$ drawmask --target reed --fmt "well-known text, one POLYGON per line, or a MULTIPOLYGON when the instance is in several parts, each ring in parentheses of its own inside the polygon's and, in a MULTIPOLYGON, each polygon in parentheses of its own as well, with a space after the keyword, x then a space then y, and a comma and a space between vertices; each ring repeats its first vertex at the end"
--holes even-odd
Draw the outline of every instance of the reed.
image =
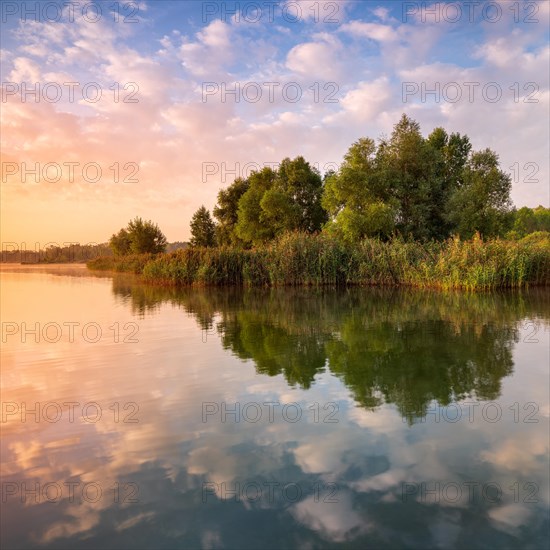
POLYGON ((497 239, 484 241, 477 236, 464 242, 457 238, 441 242, 420 243, 397 238, 387 242, 376 239, 366 239, 355 246, 322 233, 314 235, 295 232, 288 233, 262 249, 245 250, 237 248, 189 248, 168 254, 131 256, 119 258, 99 258, 87 263, 90 269, 105 269, 141 273, 146 281, 165 285, 188 286, 242 286, 257 287, 345 285, 382 286, 406 286, 422 288, 461 289, 475 291, 530 286, 546 286, 550 284, 550 235, 546 233, 534 234, 518 241, 509 241, 497 239))

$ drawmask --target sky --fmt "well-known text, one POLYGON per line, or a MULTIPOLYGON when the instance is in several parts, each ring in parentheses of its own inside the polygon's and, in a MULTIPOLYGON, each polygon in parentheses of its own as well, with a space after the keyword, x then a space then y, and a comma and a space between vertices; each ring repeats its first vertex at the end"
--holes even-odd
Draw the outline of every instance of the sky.
POLYGON ((202 204, 212 210, 219 190, 250 171, 301 155, 322 172, 337 168, 350 145, 362 136, 376 139, 389 135, 403 112, 418 121, 425 136, 438 126, 469 135, 475 150, 489 147, 499 154, 502 168, 512 176, 512 198, 516 206, 549 206, 549 1, 422 2, 343 0, 82 2, 1 2, 1 240, 4 251, 15 243, 28 249, 53 243, 103 243, 136 215, 157 222, 170 242, 190 239, 189 219, 202 204))

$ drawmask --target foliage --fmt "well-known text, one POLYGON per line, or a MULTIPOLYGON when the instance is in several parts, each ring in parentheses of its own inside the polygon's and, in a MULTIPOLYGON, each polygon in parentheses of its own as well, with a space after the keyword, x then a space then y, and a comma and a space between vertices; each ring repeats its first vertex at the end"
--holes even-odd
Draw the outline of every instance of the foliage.
POLYGON ((486 238, 501 235, 507 230, 507 214, 511 209, 510 193, 511 187, 511 178, 498 168, 498 156, 488 148, 483 151, 472 153, 464 170, 463 183, 453 194, 450 199, 448 209, 448 218, 457 233, 463 238, 471 238, 477 231, 486 238))
POLYGON ((249 188, 249 181, 242 178, 238 178, 226 189, 220 190, 217 197, 217 204, 213 210, 213 214, 217 221, 216 230, 216 240, 219 246, 230 245, 239 245, 243 243, 237 236, 235 230, 238 220, 238 208, 240 199, 249 188))
MULTIPOLYGON (((234 216, 230 216, 231 224, 226 223, 226 216, 222 217, 220 233, 224 234, 224 243, 233 242, 237 239, 248 245, 257 245, 264 244, 287 231, 298 230, 309 232, 320 231, 327 218, 321 203, 323 184, 320 174, 301 156, 291 160, 285 157, 277 170, 268 167, 252 173, 246 181, 236 180, 234 184, 239 186, 235 189, 228 188, 228 192, 234 197, 238 191, 246 188, 238 201, 237 221, 233 224, 234 216), (234 227, 235 236, 225 236, 228 227, 234 227)), ((233 203, 227 208, 227 195, 219 196, 215 212, 234 212, 233 203)))
POLYGON ((195 213, 193 216, 190 224, 191 228, 191 238, 190 245, 196 247, 211 247, 216 245, 216 236, 215 225, 210 215, 210 212, 202 205, 195 213))
POLYGON ((248 179, 249 188, 243 195, 239 201, 238 212, 238 221, 236 225, 235 230, 237 237, 247 244, 261 244, 271 239, 275 236, 275 230, 267 224, 261 204, 262 199, 265 193, 273 188, 276 177, 276 172, 268 167, 266 167, 258 172, 253 172, 248 179))
POLYGON ((131 241, 129 232, 125 228, 121 228, 119 232, 115 234, 113 234, 109 242, 111 248, 116 256, 123 256, 129 254, 131 249, 131 241))
POLYGON ((404 115, 396 125, 389 139, 381 139, 377 145, 371 138, 362 138, 351 146, 339 171, 329 176, 326 181, 322 202, 331 219, 326 230, 351 242, 358 242, 365 237, 389 238, 395 231, 408 238, 422 241, 446 239, 454 233, 469 239, 476 231, 486 238, 504 234, 511 205, 509 196, 511 183, 510 178, 499 169, 498 156, 488 149, 478 152, 472 152, 469 138, 456 133, 450 135, 442 128, 435 128, 427 139, 422 136, 417 122, 404 115))
POLYGON ((326 180, 322 202, 332 221, 325 227, 329 233, 351 242, 356 242, 365 237, 384 236, 390 235, 395 227, 395 204, 390 200, 390 196, 387 190, 381 187, 376 165, 376 146, 373 140, 367 138, 363 138, 354 143, 346 155, 339 172, 331 175, 326 180))
POLYGON ((550 208, 544 208, 541 204, 536 208, 532 209, 527 207, 523 207, 518 210, 515 210, 512 214, 511 224, 512 228, 507 237, 512 238, 521 238, 529 234, 536 232, 550 232, 550 208))
POLYGON ((140 217, 136 217, 128 223, 127 227, 120 230, 117 234, 113 234, 109 242, 109 244, 115 255, 120 256, 124 256, 130 254, 157 254, 165 251, 167 243, 166 238, 158 226, 151 221, 144 221, 140 217))
POLYGON ((465 241, 455 238, 440 242, 423 243, 396 238, 386 242, 372 237, 352 244, 324 233, 315 235, 301 232, 283 234, 265 248, 248 250, 237 248, 192 248, 157 257, 146 264, 142 272, 147 281, 170 285, 287 286, 359 285, 366 286, 408 286, 420 288, 463 289, 474 291, 550 284, 550 238, 545 232, 518 242, 495 239, 483 241, 477 234, 473 239, 465 241))
POLYGON ((143 271, 146 265, 157 256, 153 254, 129 254, 121 256, 114 256, 96 258, 87 262, 87 267, 92 270, 109 271, 123 272, 127 273, 142 274, 143 271))

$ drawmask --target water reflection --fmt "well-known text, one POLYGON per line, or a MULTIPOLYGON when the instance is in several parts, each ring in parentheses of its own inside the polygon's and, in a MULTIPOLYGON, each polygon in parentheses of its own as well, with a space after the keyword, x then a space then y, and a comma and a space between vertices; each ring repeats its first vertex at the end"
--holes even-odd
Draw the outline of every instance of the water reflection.
POLYGON ((171 289, 132 284, 116 278, 113 282, 113 293, 131 301, 133 310, 142 315, 154 311, 164 301, 181 307, 195 318, 198 325, 206 334, 218 333, 224 346, 241 360, 252 359, 258 373, 273 376, 283 374, 289 385, 309 389, 318 374, 327 370, 341 378, 361 406, 371 409, 392 402, 409 421, 426 415, 429 404, 434 400, 444 405, 468 398, 495 400, 500 396, 502 378, 513 373, 513 347, 518 341, 520 328, 529 318, 533 329, 548 319, 550 308, 549 293, 538 290, 520 293, 477 294, 426 292, 407 290, 354 289, 345 291, 289 290, 250 291, 207 289, 171 289))
POLYGON ((138 344, 115 343, 106 337, 97 342, 22 343, 11 337, 2 348, 2 403, 24 404, 79 402, 72 422, 65 406, 58 422, 22 420, 18 411, 2 421, 2 548, 438 548, 541 548, 548 533, 548 427, 548 343, 549 295, 544 292, 474 295, 357 289, 348 291, 172 289, 144 286, 132 277, 83 277, 22 273, 2 277, 3 320, 37 317, 45 321, 62 309, 61 319, 98 322, 103 326, 130 321, 139 323, 138 344), (475 420, 436 416, 457 403, 477 403, 475 420), (95 423, 83 420, 83 403, 97 402, 104 414, 95 423), (53 482, 65 490, 55 502, 48 502, 41 490, 53 482), (138 404, 137 423, 127 423, 127 403, 138 404), (100 486, 103 496, 81 495, 85 483, 100 486), (39 483, 38 500, 30 493, 22 500, 21 483, 32 489, 39 483), (502 490, 501 498, 481 492, 490 483, 502 490), (255 422, 253 405, 245 416, 246 404, 259 404, 264 415, 255 422), (433 491, 439 482, 438 498, 422 493, 423 484, 433 491), (461 495, 441 491, 451 483, 460 487, 461 495), (66 483, 76 483, 74 499, 70 499, 66 483), (502 418, 492 422, 495 405, 501 408, 502 418), (278 403, 270 419, 265 403, 278 403), (295 409, 283 407, 297 404, 302 418, 295 420, 295 409), (25 302, 4 297, 25 295, 25 302))

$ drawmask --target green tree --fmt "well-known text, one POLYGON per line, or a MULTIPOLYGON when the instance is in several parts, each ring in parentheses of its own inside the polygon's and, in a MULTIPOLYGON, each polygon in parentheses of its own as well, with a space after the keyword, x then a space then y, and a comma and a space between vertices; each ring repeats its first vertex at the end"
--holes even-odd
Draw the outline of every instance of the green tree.
POLYGON ((158 225, 149 220, 144 222, 139 216, 129 222, 127 230, 130 237, 130 251, 137 254, 150 253, 154 254, 164 252, 166 248, 167 242, 166 238, 158 226, 158 225))
POLYGON ((369 138, 362 138, 350 147, 338 172, 327 175, 322 203, 332 220, 345 208, 360 210, 364 204, 373 198, 372 183, 376 168, 374 158, 376 147, 374 141, 369 138))
POLYGON ((323 182, 319 172, 300 156, 294 159, 285 158, 276 171, 268 167, 257 172, 253 172, 248 179, 249 187, 239 201, 238 220, 235 229, 236 236, 247 244, 260 245, 287 231, 298 230, 309 232, 319 231, 328 217, 321 204, 323 182))
POLYGON ((301 155, 293 159, 285 158, 280 164, 275 184, 277 191, 283 195, 292 207, 286 211, 287 221, 283 224, 292 228, 309 232, 319 231, 327 220, 327 214, 321 203, 323 188, 323 181, 317 169, 313 168, 301 155))
POLYGON ((392 197, 397 209, 396 218, 396 227, 403 234, 418 239, 425 240, 435 236, 430 221, 432 207, 432 190, 435 184, 436 175, 434 163, 434 150, 421 134, 419 124, 403 114, 400 120, 395 126, 389 140, 381 143, 377 156, 378 176, 387 193, 392 197))
POLYGON ((148 253, 160 253, 165 251, 167 243, 166 238, 158 226, 151 221, 144 221, 140 217, 136 217, 128 223, 127 227, 120 230, 117 234, 113 234, 109 242, 110 247, 116 255, 125 255, 131 253, 137 254, 148 253))
POLYGON ((379 236, 386 237, 390 235, 394 228, 395 206, 392 202, 387 188, 382 184, 377 163, 377 150, 375 142, 369 138, 361 138, 350 147, 338 172, 326 176, 322 204, 329 214, 330 220, 325 230, 351 242, 358 241, 367 236, 379 236))
POLYGON ((305 221, 302 216, 298 205, 290 199, 289 195, 283 191, 279 186, 268 190, 264 193, 260 201, 261 214, 260 218, 263 223, 270 228, 274 236, 300 227, 305 221))
POLYGON ((444 239, 450 236, 453 228, 446 215, 447 206, 450 198, 455 191, 463 185, 463 173, 472 147, 468 136, 463 136, 458 133, 454 133, 449 136, 443 128, 439 127, 433 130, 426 140, 431 152, 433 167, 430 189, 430 204, 429 221, 431 237, 438 239, 444 239))
MULTIPOLYGON (((483 236, 501 235, 511 224, 510 178, 500 170, 497 155, 488 149, 473 154, 468 136, 457 133, 448 134, 444 128, 435 128, 427 138, 422 137, 419 124, 404 114, 394 128, 391 137, 382 139, 376 144, 371 138, 362 138, 351 146, 338 172, 330 174, 325 180, 322 202, 330 217, 326 230, 341 236, 347 240, 356 241, 368 236, 387 237, 396 230, 405 236, 419 240, 444 239, 455 233, 467 238, 479 231, 483 236)), ((540 212, 541 221, 545 214, 540 212)))
POLYGON ((527 207, 523 207, 513 212, 512 231, 514 237, 520 237, 520 238, 537 231, 546 231, 550 232, 550 209, 540 205, 534 209, 527 207))
POLYGON ((191 231, 191 246, 212 247, 216 245, 216 228, 209 211, 202 205, 194 214, 190 223, 191 231))
POLYGON ((358 242, 366 236, 386 238, 391 234, 395 227, 394 221, 395 213, 394 209, 389 205, 382 202, 372 202, 367 204, 360 210, 355 210, 348 207, 341 210, 337 215, 334 221, 327 224, 326 231, 329 233, 349 242, 358 242))
POLYGON ((112 235, 109 242, 109 245, 113 251, 116 256, 122 256, 130 253, 131 242, 129 233, 124 227, 117 233, 112 235))
POLYGON ((507 228, 507 223, 512 206, 510 197, 511 183, 511 178, 499 168, 498 155, 489 149, 472 153, 463 172, 463 184, 450 196, 447 212, 447 217, 456 232, 463 238, 470 238, 478 231, 483 237, 501 236, 507 228))
POLYGON ((535 216, 536 222, 536 231, 545 231, 550 232, 550 208, 546 208, 540 205, 533 210, 535 216))
POLYGON ((260 245, 287 231, 298 230, 309 232, 319 231, 328 218, 321 204, 323 181, 318 171, 309 164, 303 157, 299 156, 294 159, 284 158, 277 170, 266 167, 260 171, 252 173, 248 179, 248 188, 239 201, 238 218, 235 230, 237 237, 247 244, 260 245))
POLYGON ((219 190, 217 204, 213 210, 213 214, 217 221, 216 232, 217 243, 220 245, 238 245, 242 244, 242 240, 237 236, 235 229, 238 221, 238 208, 240 199, 249 188, 249 184, 248 180, 242 178, 238 178, 226 189, 219 190))
POLYGON ((243 195, 239 201, 238 212, 238 221, 235 229, 237 237, 247 244, 259 245, 271 239, 275 236, 275 228, 269 225, 268 221, 265 217, 261 205, 262 198, 267 191, 273 188, 277 174, 271 167, 266 167, 259 171, 253 171, 248 178, 249 188, 243 195))

